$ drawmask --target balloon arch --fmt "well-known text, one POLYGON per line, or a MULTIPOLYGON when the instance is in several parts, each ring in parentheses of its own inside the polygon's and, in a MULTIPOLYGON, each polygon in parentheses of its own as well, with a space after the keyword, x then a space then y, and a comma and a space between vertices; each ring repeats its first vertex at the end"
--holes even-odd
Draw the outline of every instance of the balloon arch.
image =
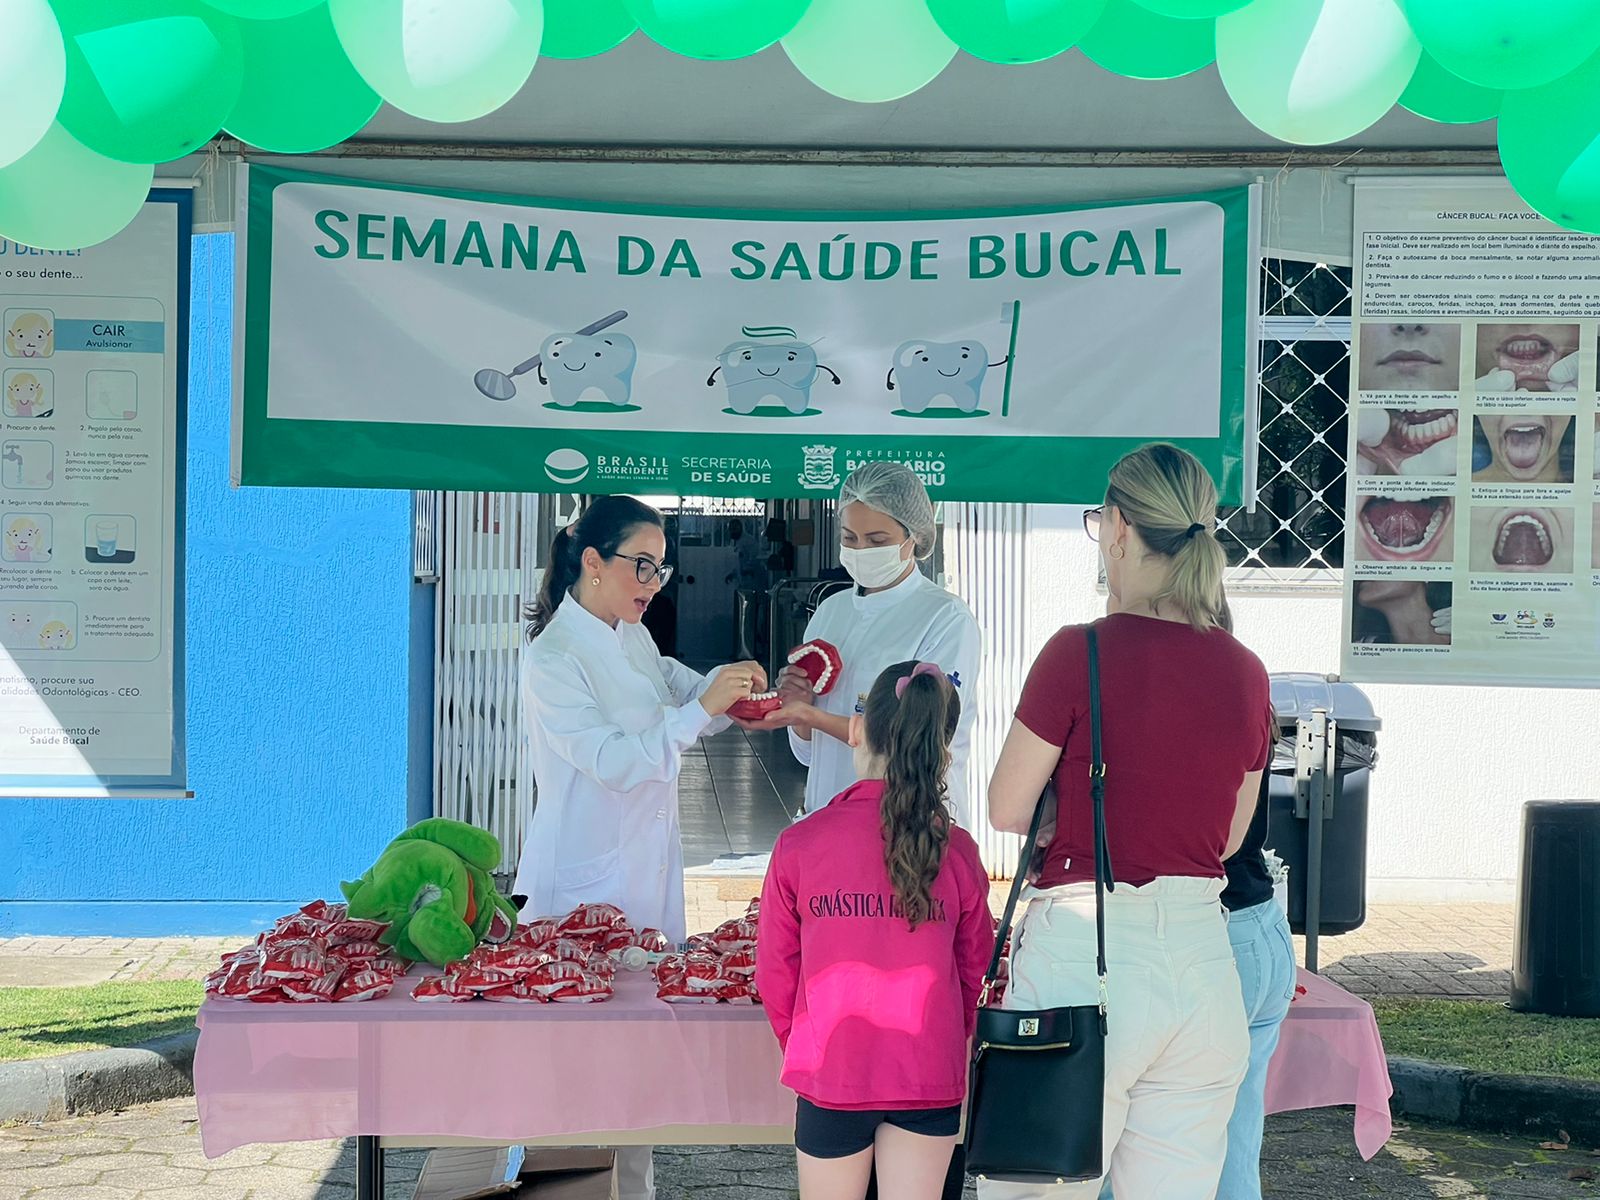
POLYGON ((602 54, 638 31, 679 55, 715 61, 745 57, 777 44, 816 87, 850 102, 879 103, 903 97, 935 79, 959 50, 996 63, 1025 65, 1077 48, 1106 70, 1138 79, 1175 78, 1214 63, 1240 114, 1275 139, 1302 145, 1334 143, 1358 135, 1396 104, 1436 122, 1465 123, 1497 117, 1500 155, 1509 180, 1531 207, 1562 226, 1600 235, 1600 0, 1539 0, 1535 19, 1526 0, 137 0, 4 0, 0 57, 0 236, 41 249, 75 248, 108 238, 133 218, 153 178, 153 165, 190 154, 222 130, 250 146, 282 153, 313 153, 359 133, 384 101, 420 120, 466 122, 494 111, 520 91, 540 56, 572 59, 602 54))

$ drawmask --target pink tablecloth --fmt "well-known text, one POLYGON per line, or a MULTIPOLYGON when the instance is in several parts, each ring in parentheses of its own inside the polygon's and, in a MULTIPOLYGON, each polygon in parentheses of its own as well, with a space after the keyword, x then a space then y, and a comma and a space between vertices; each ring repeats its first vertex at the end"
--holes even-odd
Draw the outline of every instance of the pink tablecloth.
MULTIPOLYGON (((214 1157, 242 1145, 371 1135, 514 1140, 681 1126, 783 1126, 793 1120, 793 1095, 778 1083, 780 1057, 761 1008, 672 1006, 656 1001, 647 977, 623 975, 613 1001, 593 1006, 416 1003, 408 997, 417 977, 408 977, 383 1001, 332 1005, 263 1004, 207 999, 201 1009, 194 1075, 204 1151, 214 1157)), ((1389 1084, 1382 1047, 1369 1005, 1320 978, 1304 974, 1268 1078, 1267 1111, 1354 1104, 1356 1146, 1369 1159, 1390 1136, 1389 1084)))
POLYGON ((1304 992, 1297 992, 1268 1073, 1265 1110, 1269 1113, 1342 1105, 1355 1105, 1354 1138, 1363 1159, 1370 1159, 1389 1139, 1392 1129, 1389 1101, 1392 1090, 1383 1047, 1371 1005, 1323 978, 1301 970, 1297 981, 1304 992))

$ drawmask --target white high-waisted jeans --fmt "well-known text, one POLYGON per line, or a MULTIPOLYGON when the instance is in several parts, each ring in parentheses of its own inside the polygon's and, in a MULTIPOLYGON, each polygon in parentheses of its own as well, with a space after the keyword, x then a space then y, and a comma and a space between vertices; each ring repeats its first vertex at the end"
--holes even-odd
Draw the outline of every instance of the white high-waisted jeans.
MULTIPOLYGON (((1228 1123, 1249 1057, 1250 1042, 1238 975, 1219 898, 1224 880, 1164 876, 1140 888, 1122 884, 1106 896, 1108 1023, 1104 1101, 1105 1160, 1116 1196, 1147 1200, 1213 1200, 1226 1154, 1228 1123)), ((1094 889, 1090 882, 1034 892, 1015 938, 1006 1008, 1039 1009, 1097 1003, 1094 889)), ((980 1181, 982 1200, 1092 1200, 1100 1193, 1100 1181, 1061 1185, 1021 1185, 980 1181)))

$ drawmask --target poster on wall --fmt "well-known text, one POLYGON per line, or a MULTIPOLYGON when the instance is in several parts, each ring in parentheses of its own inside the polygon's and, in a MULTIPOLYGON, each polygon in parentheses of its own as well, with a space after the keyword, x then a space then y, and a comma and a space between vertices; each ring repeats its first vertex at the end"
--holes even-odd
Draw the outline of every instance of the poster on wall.
POLYGON ((168 795, 184 788, 181 616, 182 458, 191 193, 155 191, 133 222, 111 240, 83 250, 46 252, 0 240, 0 592, 0 795, 168 795))
POLYGON ((1425 179, 1357 180, 1355 211, 1356 280, 1346 553, 1344 675, 1356 681, 1592 687, 1600 683, 1600 359, 1600 239, 1564 230, 1527 209, 1503 179, 1425 179))
POLYGON ((1196 451, 1235 501, 1244 493, 1254 371, 1255 195, 1251 189, 1090 207, 980 213, 756 213, 705 209, 623 208, 387 185, 258 167, 242 167, 236 340, 235 482, 250 484, 797 497, 831 493, 857 463, 883 458, 907 462, 942 500, 1099 502, 1108 467, 1124 452, 1150 439, 1169 439, 1196 451))

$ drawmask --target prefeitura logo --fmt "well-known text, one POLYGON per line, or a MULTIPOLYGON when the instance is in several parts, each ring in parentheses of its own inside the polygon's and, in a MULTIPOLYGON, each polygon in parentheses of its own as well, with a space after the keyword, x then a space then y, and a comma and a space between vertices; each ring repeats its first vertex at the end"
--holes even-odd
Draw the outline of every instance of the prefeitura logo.
POLYGON ((838 475, 835 464, 837 447, 818 445, 803 447, 804 461, 803 470, 799 477, 800 484, 808 490, 832 490, 838 487, 841 481, 838 475))

